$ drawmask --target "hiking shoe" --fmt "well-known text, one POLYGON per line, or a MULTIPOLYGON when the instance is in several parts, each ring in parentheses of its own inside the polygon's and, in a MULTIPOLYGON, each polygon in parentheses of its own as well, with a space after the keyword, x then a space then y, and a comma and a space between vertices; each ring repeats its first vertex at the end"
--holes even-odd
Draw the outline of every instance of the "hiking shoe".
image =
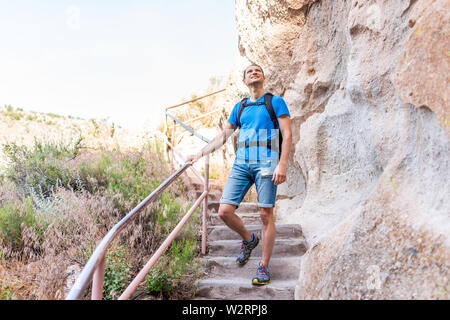
POLYGON ((256 276, 252 278, 252 284, 257 285, 264 285, 269 283, 270 281, 270 275, 269 268, 265 266, 264 266, 260 263, 258 267, 256 272, 256 276))
POLYGON ((244 240, 243 239, 241 249, 237 257, 236 262, 238 264, 245 265, 243 264, 247 263, 251 255, 252 250, 257 246, 259 242, 259 238, 253 233, 252 234, 252 239, 248 242, 244 240))

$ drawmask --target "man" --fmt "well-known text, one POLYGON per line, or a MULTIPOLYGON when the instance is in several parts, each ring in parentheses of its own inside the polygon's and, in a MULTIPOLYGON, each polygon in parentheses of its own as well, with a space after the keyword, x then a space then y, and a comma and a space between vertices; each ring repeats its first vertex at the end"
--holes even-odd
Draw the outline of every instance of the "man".
POLYGON ((263 70, 259 65, 252 64, 244 70, 243 81, 249 90, 250 96, 234 106, 224 130, 218 135, 199 153, 188 157, 192 163, 221 147, 236 129, 240 126, 240 131, 235 161, 226 183, 221 200, 218 214, 225 224, 240 235, 243 239, 241 249, 236 260, 238 264, 243 265, 249 260, 252 250, 260 243, 257 235, 248 231, 239 216, 234 213, 247 192, 255 182, 262 223, 262 258, 252 283, 256 285, 262 285, 270 282, 269 262, 275 241, 276 233, 273 210, 275 201, 277 186, 286 181, 286 169, 292 141, 290 114, 285 102, 280 96, 272 96, 271 101, 273 112, 271 117, 266 103, 272 94, 265 92, 264 87, 265 78, 263 70), (276 143, 280 132, 282 136, 281 153, 276 143))

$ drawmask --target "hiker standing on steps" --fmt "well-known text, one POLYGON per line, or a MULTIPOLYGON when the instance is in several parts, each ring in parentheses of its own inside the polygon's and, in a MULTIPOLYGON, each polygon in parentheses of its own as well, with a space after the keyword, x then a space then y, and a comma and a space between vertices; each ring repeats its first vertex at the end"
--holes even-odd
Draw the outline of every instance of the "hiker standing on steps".
POLYGON ((262 258, 252 283, 256 285, 262 285, 270 282, 269 263, 275 241, 276 233, 273 209, 275 205, 277 186, 286 181, 286 169, 292 141, 290 114, 285 102, 281 97, 272 95, 264 90, 265 75, 260 65, 252 64, 244 70, 243 81, 249 90, 250 97, 245 98, 234 106, 224 130, 219 134, 204 148, 198 154, 189 156, 188 161, 194 162, 224 145, 226 141, 239 126, 240 130, 237 146, 236 158, 226 183, 221 200, 218 214, 225 224, 240 235, 243 239, 241 249, 236 260, 237 264, 244 265, 249 260, 252 250, 260 243, 257 235, 248 231, 240 217, 234 213, 249 189, 255 182, 262 226, 262 258))

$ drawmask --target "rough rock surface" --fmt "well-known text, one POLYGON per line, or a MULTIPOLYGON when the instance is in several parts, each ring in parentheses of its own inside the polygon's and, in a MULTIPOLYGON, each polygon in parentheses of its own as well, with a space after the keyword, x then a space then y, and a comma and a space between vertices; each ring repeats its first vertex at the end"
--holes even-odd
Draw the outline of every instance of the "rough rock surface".
POLYGON ((294 138, 288 173, 288 182, 279 187, 276 215, 280 223, 300 223, 310 248, 302 258, 296 290, 297 299, 450 299, 450 203, 447 198, 450 193, 449 47, 450 0, 362 0, 344 1, 302 0, 280 1, 270 0, 252 1, 236 0, 236 19, 239 36, 238 55, 228 81, 227 100, 230 109, 247 92, 242 83, 242 70, 251 60, 263 66, 267 78, 266 89, 285 98, 291 112, 294 138))

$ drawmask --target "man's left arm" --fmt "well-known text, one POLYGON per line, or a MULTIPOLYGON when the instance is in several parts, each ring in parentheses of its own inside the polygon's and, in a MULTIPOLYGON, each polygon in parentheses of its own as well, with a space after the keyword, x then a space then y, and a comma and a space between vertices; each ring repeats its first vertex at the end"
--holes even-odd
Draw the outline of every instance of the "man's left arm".
POLYGON ((292 142, 292 138, 291 121, 288 115, 284 114, 279 117, 278 121, 283 139, 281 149, 281 154, 279 162, 274 172, 272 180, 276 186, 286 181, 286 177, 287 165, 291 147, 292 142))

